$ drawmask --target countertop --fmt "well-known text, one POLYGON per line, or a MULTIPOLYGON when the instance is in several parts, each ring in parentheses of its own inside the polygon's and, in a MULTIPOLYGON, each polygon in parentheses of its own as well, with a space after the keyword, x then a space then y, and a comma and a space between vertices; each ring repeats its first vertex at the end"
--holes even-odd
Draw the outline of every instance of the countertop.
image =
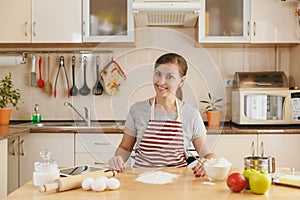
MULTIPOLYGON (((5 198, 6 200, 15 199, 21 199, 26 200, 37 199, 41 200, 46 199, 87 199, 91 200, 96 199, 118 199, 127 200, 138 199, 148 200, 173 199, 171 200, 179 199, 181 200, 186 199, 192 200, 197 199, 267 199, 277 200, 288 199, 290 200, 295 199, 300 199, 300 195, 299 188, 295 188, 272 184, 266 194, 260 195, 253 194, 249 189, 241 193, 233 193, 228 188, 225 181, 213 182, 209 182, 207 178, 195 178, 190 168, 166 168, 162 169, 155 169, 157 170, 179 175, 179 177, 172 183, 160 185, 156 184, 147 184, 135 181, 141 172, 149 171, 149 169, 127 169, 123 172, 116 175, 121 184, 119 190, 98 192, 90 191, 85 191, 80 188, 62 192, 54 192, 42 193, 38 191, 38 189, 29 182, 18 189, 5 198)), ((236 172, 240 170, 232 170, 236 172)))
MULTIPOLYGON (((69 127, 65 128, 61 127, 43 127, 33 126, 31 127, 21 126, 18 124, 14 124, 10 125, 0 125, 0 140, 6 139, 10 137, 22 134, 35 133, 103 133, 108 134, 112 133, 117 134, 123 134, 123 129, 119 127, 113 128, 108 128, 110 127, 105 128, 95 127, 85 128, 69 127)), ((207 134, 250 134, 300 134, 300 125, 261 125, 257 126, 253 125, 247 126, 241 126, 230 123, 226 123, 218 127, 210 127, 206 126, 208 131, 207 134)))
POLYGON ((0 140, 7 139, 11 137, 16 136, 23 134, 28 134, 30 133, 30 129, 29 128, 21 127, 12 127, 8 125, 0 125, 0 140))

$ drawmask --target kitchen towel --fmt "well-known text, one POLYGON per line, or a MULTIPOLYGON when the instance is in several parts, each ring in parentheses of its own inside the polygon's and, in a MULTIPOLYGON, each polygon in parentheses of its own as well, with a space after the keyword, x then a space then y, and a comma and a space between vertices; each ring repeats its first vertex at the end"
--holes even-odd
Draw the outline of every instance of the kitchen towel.
POLYGON ((22 62, 23 64, 23 57, 21 56, 0 56, 0 67, 15 66, 19 66, 22 62))

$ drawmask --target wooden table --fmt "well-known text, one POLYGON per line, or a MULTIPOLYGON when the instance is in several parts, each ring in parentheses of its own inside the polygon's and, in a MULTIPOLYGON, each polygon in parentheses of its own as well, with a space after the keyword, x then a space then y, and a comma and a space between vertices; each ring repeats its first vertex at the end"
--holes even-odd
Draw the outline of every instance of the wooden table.
POLYGON ((41 199, 71 199, 86 199, 90 200, 97 199, 114 200, 118 199, 127 200, 136 200, 141 199, 145 200, 176 199, 184 200, 185 199, 189 200, 210 199, 215 199, 219 200, 228 199, 276 199, 281 200, 285 199, 292 200, 300 199, 300 189, 277 185, 271 185, 268 192, 264 195, 258 195, 254 194, 249 190, 245 191, 242 193, 232 193, 227 187, 225 181, 215 182, 208 182, 207 178, 195 178, 190 168, 167 168, 163 169, 156 169, 156 171, 163 171, 178 175, 180 176, 171 183, 162 185, 154 184, 147 184, 139 182, 135 180, 141 172, 150 171, 150 169, 127 169, 122 173, 118 173, 117 178, 121 181, 121 186, 118 190, 112 191, 97 192, 91 191, 85 191, 80 188, 62 192, 54 192, 42 193, 30 182, 26 184, 5 198, 6 200, 13 199, 20 199, 24 200, 41 199))

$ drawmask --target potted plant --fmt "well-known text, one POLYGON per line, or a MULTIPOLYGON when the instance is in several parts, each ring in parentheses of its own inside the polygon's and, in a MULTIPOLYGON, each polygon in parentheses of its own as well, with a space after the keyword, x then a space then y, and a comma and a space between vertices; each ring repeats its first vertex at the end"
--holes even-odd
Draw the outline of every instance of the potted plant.
POLYGON ((12 109, 11 107, 15 107, 18 111, 18 104, 21 97, 20 90, 14 88, 14 84, 11 78, 11 73, 10 73, 1 80, 0 81, 0 124, 9 124, 10 116, 12 109))
POLYGON ((201 100, 200 102, 208 105, 205 107, 205 111, 209 127, 210 126, 218 126, 220 125, 221 113, 220 109, 222 108, 221 104, 220 106, 219 103, 224 100, 221 98, 215 99, 209 92, 208 95, 208 100, 201 100))

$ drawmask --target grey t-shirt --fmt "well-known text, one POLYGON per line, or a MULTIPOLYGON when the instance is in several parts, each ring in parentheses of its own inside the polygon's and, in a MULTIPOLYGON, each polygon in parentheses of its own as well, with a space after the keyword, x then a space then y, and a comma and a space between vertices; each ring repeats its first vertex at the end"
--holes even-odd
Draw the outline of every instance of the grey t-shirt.
MULTIPOLYGON (((193 139, 206 134, 206 129, 200 114, 197 109, 188 104, 184 103, 182 107, 178 110, 181 112, 181 119, 183 127, 184 143, 185 149, 189 148, 192 140, 193 139)), ((150 111, 151 105, 148 99, 143 101, 137 102, 132 105, 130 109, 125 123, 125 127, 131 132, 135 133, 137 138, 136 144, 134 148, 138 148, 143 135, 147 127, 148 122, 150 119, 150 111)), ((177 112, 166 114, 161 112, 155 111, 155 116, 154 114, 156 120, 164 120, 168 119, 175 120, 177 119, 177 112)))

